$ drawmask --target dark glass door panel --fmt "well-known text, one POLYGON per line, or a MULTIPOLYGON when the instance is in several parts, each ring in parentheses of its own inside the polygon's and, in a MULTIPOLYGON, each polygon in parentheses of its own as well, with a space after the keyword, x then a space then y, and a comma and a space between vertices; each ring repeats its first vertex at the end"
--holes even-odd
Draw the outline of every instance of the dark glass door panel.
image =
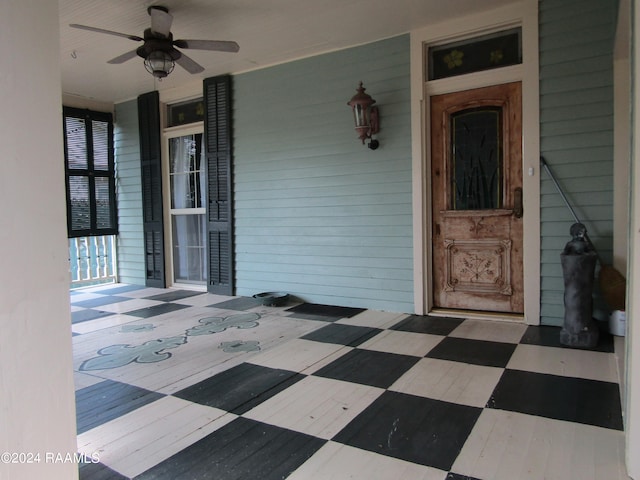
POLYGON ((464 110, 451 115, 450 119, 451 145, 451 164, 450 168, 451 196, 450 201, 452 210, 477 210, 502 208, 503 173, 502 144, 502 109, 498 107, 483 107, 464 110))

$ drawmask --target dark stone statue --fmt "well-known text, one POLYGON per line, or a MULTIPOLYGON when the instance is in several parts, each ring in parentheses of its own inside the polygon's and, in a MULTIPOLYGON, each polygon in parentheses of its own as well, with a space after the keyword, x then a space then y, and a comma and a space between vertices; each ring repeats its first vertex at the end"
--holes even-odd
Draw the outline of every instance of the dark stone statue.
POLYGON ((573 239, 567 243, 561 255, 564 283, 564 304, 565 308, 564 325, 560 333, 560 343, 568 347, 590 349, 597 345, 599 337, 598 327, 592 316, 593 308, 593 302, 592 295, 597 254, 588 240, 585 226, 580 223, 576 223, 571 226, 570 233, 573 239))

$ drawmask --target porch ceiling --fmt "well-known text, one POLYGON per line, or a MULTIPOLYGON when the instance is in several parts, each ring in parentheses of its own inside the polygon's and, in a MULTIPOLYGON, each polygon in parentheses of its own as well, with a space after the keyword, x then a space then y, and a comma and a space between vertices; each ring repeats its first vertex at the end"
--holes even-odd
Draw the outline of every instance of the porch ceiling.
POLYGON ((494 8, 514 2, 510 0, 380 0, 374 2, 370 0, 165 0, 160 1, 138 0, 59 0, 61 48, 62 88, 64 94, 105 102, 116 102, 133 98, 142 93, 156 89, 162 90, 197 82, 206 77, 229 73, 237 73, 402 34, 413 29, 461 15, 494 8), (187 54, 206 69, 201 74, 191 75, 178 66, 167 78, 159 82, 146 72, 139 56, 121 65, 109 65, 106 61, 141 45, 124 38, 70 28, 70 22, 141 36, 150 23, 146 8, 151 5, 167 6, 174 18, 172 28, 174 38, 228 40, 236 40, 240 46, 240 52, 236 54, 190 50, 187 54))

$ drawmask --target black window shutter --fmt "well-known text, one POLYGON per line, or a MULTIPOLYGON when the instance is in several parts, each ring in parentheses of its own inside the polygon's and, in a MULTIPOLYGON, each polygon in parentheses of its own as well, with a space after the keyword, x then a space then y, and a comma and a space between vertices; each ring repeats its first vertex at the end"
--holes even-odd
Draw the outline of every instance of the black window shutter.
POLYGON ((65 168, 66 180, 68 238, 89 236, 114 235, 118 233, 115 187, 115 168, 113 150, 113 120, 111 114, 67 107, 63 108, 65 168))
POLYGON ((232 192, 232 157, 231 79, 229 75, 208 78, 204 80, 205 122, 205 141, 208 185, 207 192, 207 208, 208 286, 207 290, 213 294, 234 295, 232 192))
POLYGON ((138 96, 139 133, 140 141, 143 214, 143 231, 145 255, 145 270, 146 286, 164 288, 166 284, 164 257, 164 225, 162 201, 161 131, 158 92, 152 92, 138 96))

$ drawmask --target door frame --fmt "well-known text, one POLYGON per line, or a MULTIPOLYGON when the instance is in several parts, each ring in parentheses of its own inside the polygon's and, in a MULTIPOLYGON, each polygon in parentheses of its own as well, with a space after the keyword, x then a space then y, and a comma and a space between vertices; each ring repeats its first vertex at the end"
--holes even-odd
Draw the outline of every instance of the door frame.
POLYGON ((538 0, 525 0, 509 6, 464 17, 451 21, 422 28, 411 32, 411 100, 413 212, 414 278, 414 308, 416 314, 428 314, 433 308, 432 290, 431 205, 431 171, 430 117, 430 96, 517 81, 522 82, 522 117, 523 199, 525 210, 523 227, 524 243, 523 269, 524 273, 524 320, 527 324, 538 325, 540 321, 540 166, 538 42, 538 0), (426 52, 429 45, 445 43, 517 26, 522 26, 523 63, 519 65, 432 81, 426 81, 426 52))

